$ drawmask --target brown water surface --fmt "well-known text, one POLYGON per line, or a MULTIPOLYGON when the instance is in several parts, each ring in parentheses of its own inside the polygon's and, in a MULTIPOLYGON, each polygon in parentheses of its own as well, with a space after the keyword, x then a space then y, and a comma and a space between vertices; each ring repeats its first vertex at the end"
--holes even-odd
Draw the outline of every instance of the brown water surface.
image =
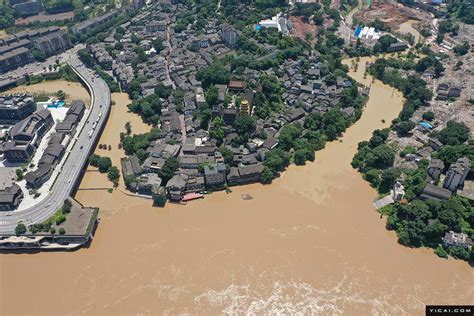
POLYGON ((90 96, 86 88, 83 87, 80 83, 74 82, 70 82, 63 80, 55 80, 53 81, 44 81, 40 83, 31 85, 23 85, 9 90, 9 92, 19 92, 36 93, 40 93, 44 92, 49 93, 53 95, 60 90, 64 91, 67 95, 66 101, 69 102, 76 99, 83 100, 88 107, 90 103, 90 96))
MULTIPOLYGON (((101 191, 79 191, 77 197, 83 204, 101 207, 101 223, 91 247, 72 253, 43 253, 31 255, 1 255, 1 289, 0 314, 39 314, 46 315, 91 314, 95 315, 170 314, 184 313, 206 315, 221 313, 294 313, 349 314, 356 315, 379 314, 423 314, 425 304, 454 304, 474 302, 474 271, 463 261, 439 259, 428 249, 411 249, 398 245, 395 233, 385 230, 385 221, 373 210, 372 201, 376 193, 349 164, 360 141, 368 139, 374 129, 386 127, 401 109, 403 99, 399 93, 377 81, 372 86, 369 102, 362 117, 338 142, 333 142, 316 154, 316 161, 303 167, 290 167, 283 177, 267 186, 257 184, 234 188, 232 193, 215 193, 185 206, 169 204, 163 209, 151 207, 151 201, 127 196, 117 189, 111 194, 101 191), (241 194, 250 194, 254 199, 243 200, 241 194)), ((104 182, 105 176, 88 171, 83 183, 90 184, 104 182)), ((109 123, 103 137, 111 137, 122 130, 123 121, 119 124, 109 123)), ((355 78, 370 84, 371 78, 362 79, 366 59, 362 59, 355 78)))

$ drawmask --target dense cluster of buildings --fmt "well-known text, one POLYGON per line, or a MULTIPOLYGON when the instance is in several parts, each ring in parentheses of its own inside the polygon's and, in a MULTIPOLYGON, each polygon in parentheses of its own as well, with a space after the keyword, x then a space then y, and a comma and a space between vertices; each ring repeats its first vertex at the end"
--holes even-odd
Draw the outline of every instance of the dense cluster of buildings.
POLYGON ((13 168, 0 168, 0 211, 10 211, 16 208, 21 202, 24 196, 22 191, 19 185, 15 183, 16 177, 15 172, 13 168))
POLYGON ((467 176, 471 168, 471 161, 466 157, 459 158, 456 162, 451 164, 447 170, 443 161, 430 156, 434 151, 438 150, 444 145, 435 138, 430 138, 427 144, 429 145, 420 149, 414 154, 409 154, 405 156, 404 160, 411 161, 425 159, 429 160, 429 164, 427 168, 427 174, 426 185, 420 196, 423 199, 427 199, 446 200, 463 188, 467 176))
POLYGON ((16 11, 18 15, 23 16, 32 15, 37 14, 45 10, 42 1, 40 0, 8 0, 8 1, 12 8, 16 11))
POLYGON ((5 159, 9 162, 26 162, 33 157, 43 137, 49 130, 53 126, 54 122, 50 111, 46 109, 41 109, 14 125, 8 133, 8 140, 1 145, 2 146, 1 151, 3 152, 5 159))
MULTIPOLYGON (((9 124, 10 128, 6 129, 0 143, 0 156, 7 165, 29 164, 31 170, 24 175, 26 188, 37 189, 50 179, 56 167, 64 156, 66 149, 84 115, 86 107, 83 101, 72 101, 63 120, 55 124, 51 112, 47 109, 38 109, 35 100, 31 95, 23 94, 0 96, 1 103, 0 110, 0 117, 6 118, 5 122, 9 124), (56 129, 51 132, 52 127, 56 129)), ((23 197, 20 187, 15 182, 16 176, 13 167, 0 167, 1 182, 0 187, 0 210, 11 210, 17 207, 23 197)))
POLYGON ((0 39, 0 73, 14 69, 31 62, 34 61, 34 55, 31 53, 33 48, 47 56, 57 54, 71 47, 72 45, 67 31, 55 26, 28 31, 21 32, 0 39))
POLYGON ((27 94, 10 94, 0 96, 0 123, 5 123, 5 124, 17 122, 23 119, 32 114, 36 111, 36 104, 32 96, 27 94))
MULTIPOLYGON (((111 71, 123 89, 127 90, 135 76, 141 77, 139 92, 144 97, 155 94, 155 88, 160 84, 181 91, 182 99, 175 99, 174 95, 160 99, 161 113, 159 117, 160 138, 152 142, 146 151, 147 157, 142 161, 133 156, 122 161, 122 173, 127 180, 130 189, 142 194, 157 192, 163 181, 157 176, 168 158, 175 157, 180 165, 176 173, 166 184, 166 193, 168 198, 175 201, 181 200, 187 194, 210 190, 217 190, 230 186, 260 181, 265 153, 278 145, 279 131, 284 124, 294 122, 303 123, 307 114, 316 111, 323 114, 339 103, 341 94, 344 89, 352 87, 352 81, 339 76, 334 82, 327 83, 324 77, 328 74, 327 66, 321 62, 317 55, 307 55, 308 65, 299 60, 288 60, 275 71, 269 69, 266 74, 276 76, 287 92, 283 94, 283 100, 287 108, 268 120, 257 119, 256 130, 266 135, 266 140, 253 137, 246 144, 238 145, 233 141, 238 135, 233 125, 239 115, 254 115, 254 101, 257 91, 246 86, 258 87, 261 74, 258 70, 245 68, 242 75, 245 80, 234 79, 227 84, 216 84, 219 102, 211 109, 213 117, 220 116, 224 124, 224 144, 233 156, 233 160, 225 162, 218 148, 218 142, 210 136, 208 128, 203 128, 195 112, 206 100, 201 83, 197 78, 198 70, 213 63, 214 59, 231 51, 238 43, 239 32, 227 23, 220 24, 214 19, 208 19, 204 32, 197 32, 190 28, 175 33, 173 25, 177 15, 187 9, 181 4, 172 5, 171 10, 162 10, 161 4, 151 4, 152 8, 120 26, 126 33, 118 39, 114 36, 109 36, 102 42, 87 46, 90 52, 103 69, 111 71), (157 38, 161 39, 164 46, 159 52, 155 50, 152 43, 157 38), (144 52, 147 60, 137 57, 144 52), (229 104, 224 100, 232 100, 229 104)), ((354 116, 356 110, 350 107, 341 109, 345 117, 354 116)), ((270 54, 266 57, 276 56, 277 48, 260 44, 270 54)), ((277 27, 285 16, 281 15, 276 19, 277 27)))
POLYGON ((55 132, 50 134, 46 148, 44 150, 35 170, 28 172, 25 176, 26 184, 28 187, 37 189, 42 186, 45 182, 49 180, 55 168, 60 162, 65 153, 66 147, 75 133, 78 126, 85 112, 85 104, 81 101, 77 100, 72 102, 63 121, 56 123, 55 132))

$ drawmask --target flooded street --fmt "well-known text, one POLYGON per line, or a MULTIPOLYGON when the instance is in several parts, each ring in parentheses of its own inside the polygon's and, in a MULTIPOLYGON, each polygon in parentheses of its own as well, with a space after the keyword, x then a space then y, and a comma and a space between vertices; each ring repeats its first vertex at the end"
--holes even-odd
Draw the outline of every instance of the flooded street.
MULTIPOLYGON (((439 259, 428 249, 411 249, 398 245, 396 235, 385 229, 385 222, 371 205, 376 193, 350 165, 358 143, 369 139, 374 129, 387 127, 402 109, 402 94, 376 81, 372 86, 368 104, 360 120, 345 133, 341 140, 328 144, 324 150, 316 153, 316 161, 303 167, 291 166, 282 177, 270 185, 257 184, 234 188, 230 194, 218 192, 184 206, 168 203, 164 209, 151 207, 151 201, 126 195, 119 190, 109 193, 105 191, 78 191, 76 198, 85 205, 101 207, 101 222, 90 248, 71 253, 48 253, 12 255, 0 255, 1 279, 0 315, 25 314, 58 315, 80 314, 109 315, 196 314, 200 315, 257 313, 346 314, 354 315, 375 314, 424 314, 424 304, 465 304, 474 302, 474 270, 464 261, 439 259), (241 194, 250 194, 254 199, 242 199, 241 194)), ((147 126, 135 124, 134 114, 119 111, 118 102, 113 111, 119 112, 119 123, 113 122, 113 113, 100 142, 114 144, 126 121, 132 121, 132 129, 135 134, 147 126)), ((87 172, 81 187, 107 182, 106 176, 95 172, 87 172)), ((363 78, 366 59, 362 58, 357 73, 350 74, 359 81, 369 85, 372 78, 363 78)), ((113 149, 111 153, 115 164, 121 153, 113 149)))

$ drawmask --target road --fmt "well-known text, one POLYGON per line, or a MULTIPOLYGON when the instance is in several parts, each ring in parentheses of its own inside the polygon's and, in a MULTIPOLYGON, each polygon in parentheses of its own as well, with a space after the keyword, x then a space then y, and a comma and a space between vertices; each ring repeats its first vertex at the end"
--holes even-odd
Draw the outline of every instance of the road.
POLYGON ((85 44, 78 44, 72 48, 58 55, 51 56, 42 62, 36 62, 28 64, 16 69, 6 73, 0 75, 0 80, 9 78, 13 79, 17 79, 23 77, 27 75, 31 76, 49 72, 49 66, 54 67, 57 63, 57 62, 61 63, 66 62, 72 55, 76 54, 79 49, 85 48, 85 44))
POLYGON ((92 99, 91 106, 88 117, 83 118, 86 122, 83 128, 75 138, 76 142, 69 153, 65 154, 70 156, 68 156, 52 188, 47 197, 42 200, 35 206, 27 209, 10 212, 0 212, 0 235, 4 235, 13 234, 16 226, 21 220, 26 226, 36 223, 41 222, 47 219, 57 211, 62 205, 64 200, 71 194, 74 189, 76 180, 80 177, 81 171, 85 167, 89 154, 92 150, 95 143, 93 140, 100 136, 97 130, 101 130, 106 122, 111 106, 109 89, 106 83, 102 79, 94 77, 94 73, 82 65, 76 54, 69 55, 68 63, 85 82, 91 94, 92 99), (99 119, 96 129, 92 135, 92 140, 88 134, 92 129, 92 124, 99 119), (99 116, 102 112, 100 119, 99 116))

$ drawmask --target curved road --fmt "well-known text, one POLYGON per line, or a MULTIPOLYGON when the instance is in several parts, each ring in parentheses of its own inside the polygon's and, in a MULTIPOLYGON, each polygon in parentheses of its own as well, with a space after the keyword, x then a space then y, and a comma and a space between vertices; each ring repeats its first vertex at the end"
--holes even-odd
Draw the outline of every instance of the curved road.
POLYGON ((70 56, 68 63, 82 79, 87 86, 92 98, 91 107, 88 116, 82 119, 87 121, 79 135, 74 136, 76 141, 70 152, 64 153, 68 156, 62 167, 62 170, 57 177, 55 182, 47 197, 34 206, 27 209, 11 212, 11 216, 7 216, 7 212, 0 212, 0 235, 9 235, 14 234, 15 228, 20 220, 27 226, 47 219, 57 211, 62 205, 64 200, 71 195, 80 176, 82 170, 85 166, 90 152, 92 152, 95 141, 106 123, 111 106, 110 97, 110 91, 106 83, 100 78, 96 78, 94 73, 85 67, 75 54, 70 56), (100 113, 102 113, 96 128, 91 139, 88 134, 92 129, 92 125, 99 117, 100 113))

